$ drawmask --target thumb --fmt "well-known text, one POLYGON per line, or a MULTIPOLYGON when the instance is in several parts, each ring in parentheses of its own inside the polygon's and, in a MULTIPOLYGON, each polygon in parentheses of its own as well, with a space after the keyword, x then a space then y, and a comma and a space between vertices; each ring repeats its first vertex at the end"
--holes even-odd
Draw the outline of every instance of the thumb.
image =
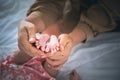
POLYGON ((71 43, 71 38, 67 35, 69 34, 61 34, 58 39, 59 39, 60 47, 61 50, 64 50, 66 46, 67 49, 67 45, 68 47, 71 43))
POLYGON ((35 36, 37 31, 35 30, 37 30, 34 24, 30 22, 26 22, 27 26, 24 27, 26 28, 28 35, 29 41, 30 43, 34 43, 36 40, 36 36, 35 36))
POLYGON ((66 46, 66 41, 64 41, 65 35, 66 34, 61 34, 58 38, 60 45, 60 50, 64 50, 65 44, 66 46))

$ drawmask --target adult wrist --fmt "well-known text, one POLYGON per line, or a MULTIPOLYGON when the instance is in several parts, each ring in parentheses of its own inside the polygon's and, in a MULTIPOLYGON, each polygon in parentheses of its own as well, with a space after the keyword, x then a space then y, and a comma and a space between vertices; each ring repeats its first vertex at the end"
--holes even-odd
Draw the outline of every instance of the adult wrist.
POLYGON ((86 35, 84 31, 80 28, 79 27, 78 25, 71 33, 69 33, 70 38, 71 37, 73 43, 73 47, 74 46, 85 40, 86 40, 86 35))

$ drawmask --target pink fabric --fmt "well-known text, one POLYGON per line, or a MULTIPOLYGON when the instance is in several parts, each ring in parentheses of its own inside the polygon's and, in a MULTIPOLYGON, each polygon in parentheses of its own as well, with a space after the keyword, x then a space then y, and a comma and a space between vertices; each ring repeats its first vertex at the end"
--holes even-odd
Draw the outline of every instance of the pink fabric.
POLYGON ((42 57, 35 57, 30 60, 24 64, 22 65, 17 65, 13 62, 15 61, 11 59, 11 56, 8 56, 6 59, 2 60, 1 64, 0 65, 0 71, 1 71, 0 75, 0 79, 5 80, 55 80, 55 78, 51 77, 45 70, 42 65, 42 63, 44 60, 40 58, 42 57))
MULTIPOLYGON (((1 71, 0 75, 0 79, 5 80, 55 80, 55 78, 51 77, 46 71, 43 67, 42 64, 44 62, 44 58, 43 60, 40 56, 34 57, 27 62, 22 65, 17 65, 15 64, 13 58, 12 60, 11 56, 8 56, 6 59, 2 60, 1 64, 0 65, 0 71, 1 71)), ((54 35, 48 36, 50 35, 45 34, 41 34, 43 35, 37 36, 36 44, 35 42, 36 48, 43 50, 41 51, 50 52, 54 52, 58 50, 59 50, 59 45, 58 38, 54 35)))

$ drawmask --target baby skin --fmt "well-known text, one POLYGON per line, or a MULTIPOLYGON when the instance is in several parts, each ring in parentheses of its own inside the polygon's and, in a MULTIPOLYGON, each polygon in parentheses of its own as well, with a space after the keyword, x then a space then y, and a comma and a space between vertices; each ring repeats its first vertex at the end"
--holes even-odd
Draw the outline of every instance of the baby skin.
MULTIPOLYGON (((59 71, 52 70, 48 65, 45 60, 45 58, 41 56, 37 56, 32 58, 29 56, 30 57, 25 57, 29 55, 24 54, 23 56, 22 54, 23 59, 21 60, 18 58, 16 57, 20 57, 22 55, 18 55, 22 53, 21 51, 16 51, 13 56, 9 56, 4 60, 3 61, 0 67, 0 69, 1 69, 3 73, 2 74, 4 75, 0 76, 1 79, 8 80, 8 79, 11 80, 19 80, 17 79, 26 80, 57 80, 53 77, 55 77, 58 72, 59 71), (35 77, 32 77, 33 76, 35 77)), ((46 34, 36 34, 36 38, 35 47, 40 50, 45 52, 45 54, 51 56, 55 55, 54 53, 58 51, 63 50, 64 47, 61 45, 59 41, 60 37, 57 38, 55 35, 52 35, 50 36, 46 34)), ((74 69, 70 74, 70 80, 80 80, 80 78, 78 74, 74 69)), ((65 54, 60 54, 58 53, 60 56, 65 54)))
POLYGON ((40 35, 38 32, 36 35, 36 39, 37 39, 35 44, 36 46, 36 48, 40 49, 40 50, 45 52, 46 53, 51 52, 51 53, 55 52, 60 49, 60 45, 58 40, 56 36, 55 35, 51 35, 50 38, 48 34, 44 34, 40 35))
MULTIPOLYGON (((45 52, 45 53, 49 55, 50 53, 52 57, 52 54, 53 56, 55 52, 65 49, 64 48, 60 43, 59 40, 60 42, 60 39, 64 36, 59 36, 58 38, 54 35, 49 36, 48 34, 41 34, 41 36, 38 32, 36 35, 36 44, 35 42, 36 48, 40 49, 40 50, 45 52)), ((80 80, 80 78, 77 72, 75 71, 77 70, 73 70, 70 74, 70 78, 69 76, 70 80, 80 80)), ((59 72, 52 70, 50 70, 52 69, 48 67, 47 63, 46 63, 43 65, 45 69, 50 75, 54 76, 59 72)), ((64 55, 65 54, 61 54, 57 53, 60 55, 64 55)))

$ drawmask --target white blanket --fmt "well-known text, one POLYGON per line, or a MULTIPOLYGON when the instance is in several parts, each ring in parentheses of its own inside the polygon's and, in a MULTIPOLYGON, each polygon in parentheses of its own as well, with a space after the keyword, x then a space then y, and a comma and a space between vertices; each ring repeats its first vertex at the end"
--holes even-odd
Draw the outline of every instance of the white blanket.
POLYGON ((27 11, 32 3, 35 1, 33 0, 6 0, 8 1, 4 0, 0 0, 0 60, 3 56, 4 57, 8 54, 12 53, 13 51, 17 49, 17 42, 18 30, 18 26, 20 21, 25 18, 27 11))
MULTIPOLYGON (((68 61, 67 62, 60 71, 58 76, 57 77, 58 80, 68 80, 69 76, 68 74, 75 68, 80 75, 82 80, 120 80, 120 34, 119 32, 113 33, 106 33, 102 34, 91 40, 85 43, 81 43, 74 47, 72 51, 68 61)), ((29 7, 33 2, 35 0, 7 0, 9 1, 4 0, 0 0, 1 5, 0 6, 0 11, 1 9, 0 16, 0 59, 8 55, 17 49, 17 39, 18 25, 20 20, 24 18, 29 7)))
POLYGON ((81 43, 74 47, 72 51, 68 61, 67 62, 61 70, 57 78, 59 79, 57 80, 70 80, 68 79, 69 75, 68 74, 74 69, 76 69, 79 74, 80 75, 82 80, 120 80, 120 33, 105 33, 100 35, 94 39, 90 41, 85 43, 81 43))

